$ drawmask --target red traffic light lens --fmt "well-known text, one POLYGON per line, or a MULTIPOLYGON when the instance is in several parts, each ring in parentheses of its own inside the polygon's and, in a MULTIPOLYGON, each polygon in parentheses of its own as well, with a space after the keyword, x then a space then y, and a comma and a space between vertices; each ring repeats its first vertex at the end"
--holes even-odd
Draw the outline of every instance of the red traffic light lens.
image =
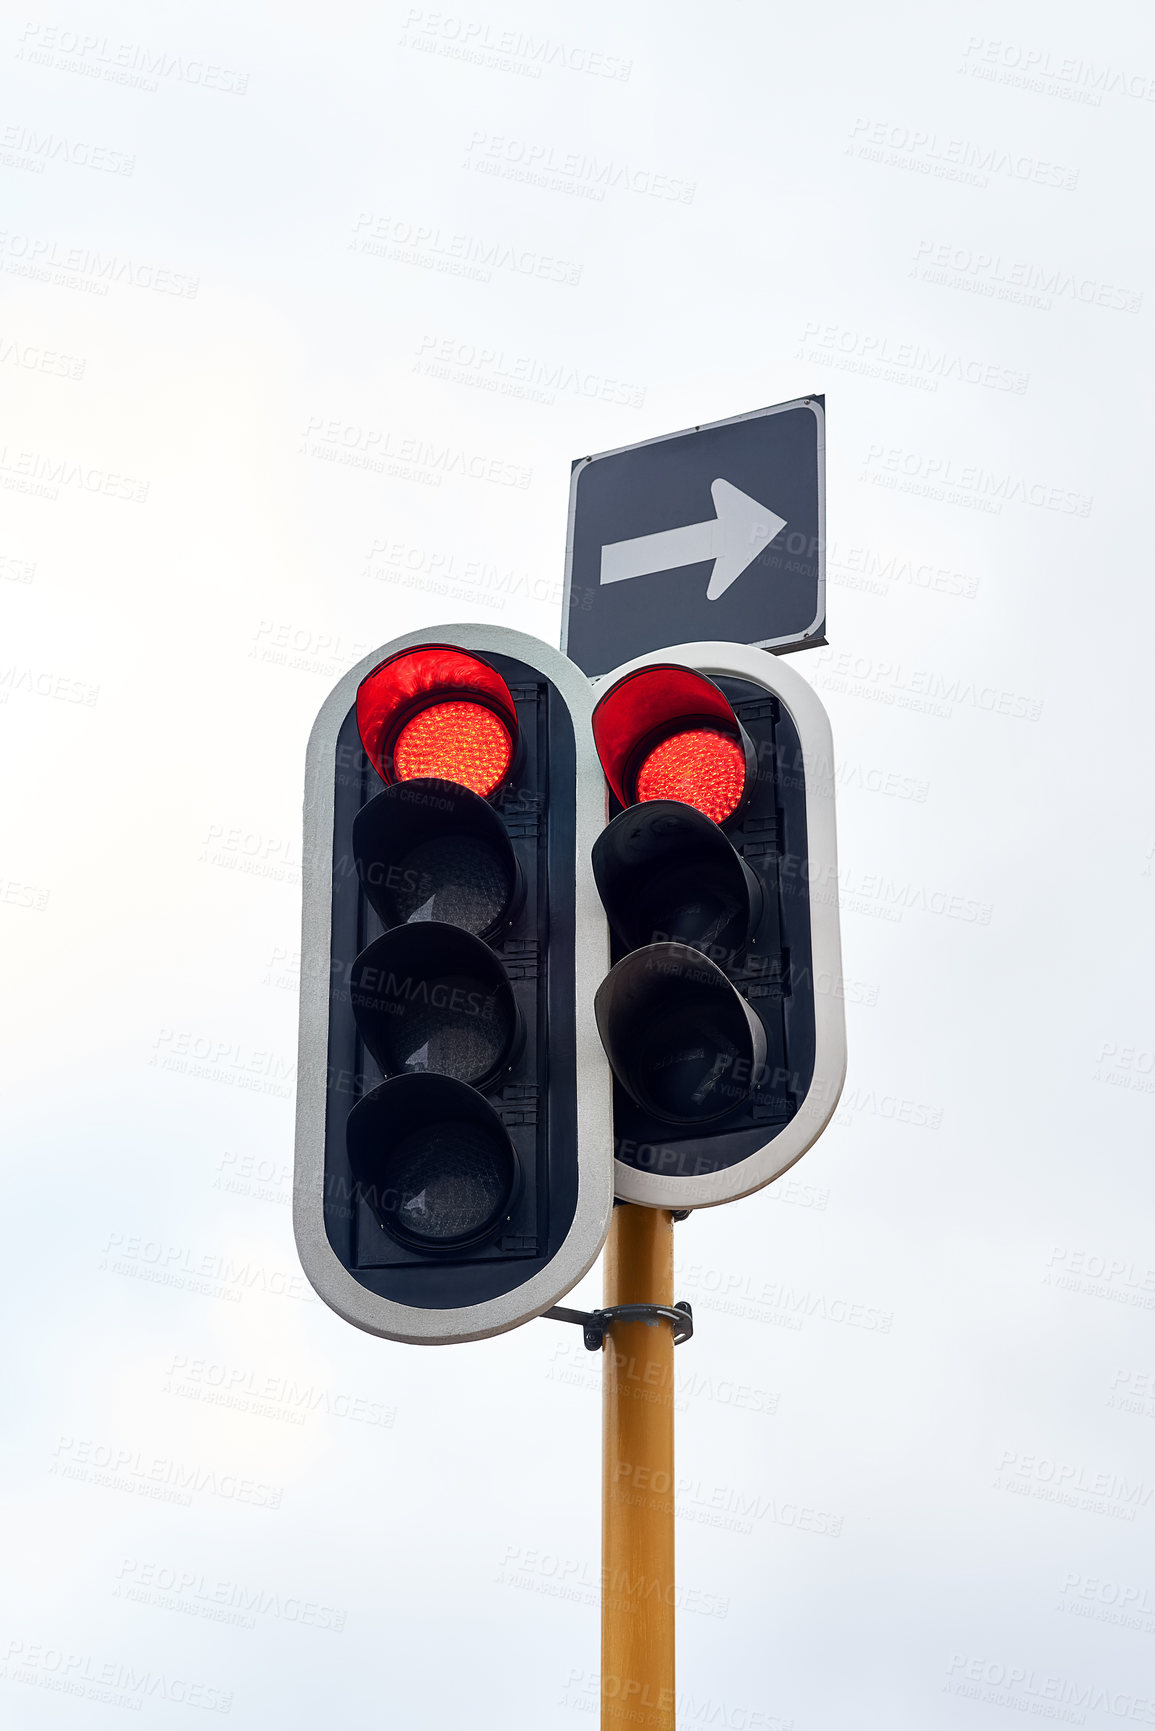
POLYGON ((467 701, 452 701, 433 704, 404 724, 393 747, 394 778, 399 782, 428 776, 463 786, 484 797, 496 790, 509 770, 513 747, 509 733, 496 713, 480 704, 467 701))
POLYGON ((688 804, 721 825, 741 807, 755 770, 753 748, 725 694, 711 679, 694 669, 674 664, 651 664, 623 677, 600 698, 592 715, 595 746, 611 789, 623 808, 650 800, 669 799, 688 804))
POLYGON ((374 669, 359 686, 356 703, 358 731, 367 756, 386 784, 426 777, 451 782, 487 797, 500 787, 512 765, 518 730, 516 710, 508 685, 496 669, 481 659, 451 646, 432 644, 401 652, 374 669))
POLYGON ((692 806, 720 825, 734 813, 742 798, 746 777, 745 755, 737 740, 707 727, 672 734, 648 753, 635 777, 636 797, 639 802, 662 799, 676 800, 692 806))

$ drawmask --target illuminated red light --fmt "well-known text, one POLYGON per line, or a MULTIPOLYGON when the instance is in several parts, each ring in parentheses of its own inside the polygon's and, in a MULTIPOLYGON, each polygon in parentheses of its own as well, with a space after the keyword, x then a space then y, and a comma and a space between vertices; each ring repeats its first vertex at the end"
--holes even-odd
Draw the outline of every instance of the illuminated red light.
POLYGON ((450 781, 485 797, 495 790, 508 772, 513 748, 509 733, 496 713, 480 704, 463 700, 432 704, 405 723, 393 748, 393 771, 398 782, 425 776, 450 781))
POLYGON ((691 805, 721 825, 741 803, 746 779, 745 753, 738 741, 713 729, 699 728, 671 735, 648 753, 635 778, 637 800, 673 799, 691 805))
POLYGON ((732 820, 742 808, 756 771, 753 747, 726 695, 714 681, 695 669, 678 664, 650 663, 622 677, 597 701, 592 720, 595 746, 612 793, 623 808, 642 801, 667 799, 689 804, 718 825, 732 820))
POLYGON ((368 759, 386 784, 421 777, 450 781, 485 798, 495 793, 509 773, 519 738, 517 712, 508 684, 491 664, 451 645, 427 644, 399 652, 376 667, 359 685, 356 702, 357 729, 368 759))

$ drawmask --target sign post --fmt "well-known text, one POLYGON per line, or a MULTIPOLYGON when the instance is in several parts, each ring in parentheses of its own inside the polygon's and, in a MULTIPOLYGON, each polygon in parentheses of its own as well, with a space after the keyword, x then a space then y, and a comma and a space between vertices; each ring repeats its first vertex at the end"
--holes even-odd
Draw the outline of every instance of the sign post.
MULTIPOLYGON (((674 1330, 665 1318, 612 1318, 603 1349, 603 1488, 601 1725, 607 1731, 626 1723, 643 1723, 659 1731, 675 1731, 674 1330)), ((624 1204, 615 1208, 605 1255, 605 1302, 607 1310, 620 1305, 673 1305, 673 1214, 669 1211, 624 1204)))

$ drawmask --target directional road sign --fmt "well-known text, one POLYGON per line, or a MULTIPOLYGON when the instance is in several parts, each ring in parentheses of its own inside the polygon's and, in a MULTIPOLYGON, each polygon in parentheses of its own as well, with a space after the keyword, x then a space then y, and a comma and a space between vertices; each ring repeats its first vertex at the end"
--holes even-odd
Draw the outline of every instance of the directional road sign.
POLYGON ((690 640, 730 641, 783 652, 825 643, 824 398, 812 396, 574 461, 572 473, 562 648, 588 675, 597 676, 633 657, 690 640))

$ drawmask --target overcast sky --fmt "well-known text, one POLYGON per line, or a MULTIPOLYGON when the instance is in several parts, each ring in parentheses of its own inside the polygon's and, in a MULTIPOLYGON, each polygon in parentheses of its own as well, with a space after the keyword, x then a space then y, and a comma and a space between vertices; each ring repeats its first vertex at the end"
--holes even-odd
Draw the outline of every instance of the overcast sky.
POLYGON ((213 1711, 248 1731, 344 1725, 585 1728, 596 1720, 600 1412, 597 1367, 575 1331, 543 1320, 483 1344, 435 1350, 388 1345, 341 1323, 305 1286, 290 1230, 303 752, 315 710, 347 667, 403 630, 481 619, 557 640, 571 459, 816 391, 828 398, 829 647, 792 658, 829 707, 837 746, 849 1074, 837 1119, 788 1178, 677 1227, 677 1295, 694 1303, 698 1333, 679 1350, 679 1725, 828 1731, 1016 1726, 1029 1713, 1092 1727, 1155 1722, 1155 1252, 1151 1239, 1155 830, 1150 771, 1150 168, 1155 116, 1155 32, 1137 4, 818 7, 518 3, 458 12, 351 3, 167 6, 66 0, 0 26, 4 82, 0 486, 5 1133, 6 1443, 0 1718, 19 1727, 183 1726, 213 1711))

